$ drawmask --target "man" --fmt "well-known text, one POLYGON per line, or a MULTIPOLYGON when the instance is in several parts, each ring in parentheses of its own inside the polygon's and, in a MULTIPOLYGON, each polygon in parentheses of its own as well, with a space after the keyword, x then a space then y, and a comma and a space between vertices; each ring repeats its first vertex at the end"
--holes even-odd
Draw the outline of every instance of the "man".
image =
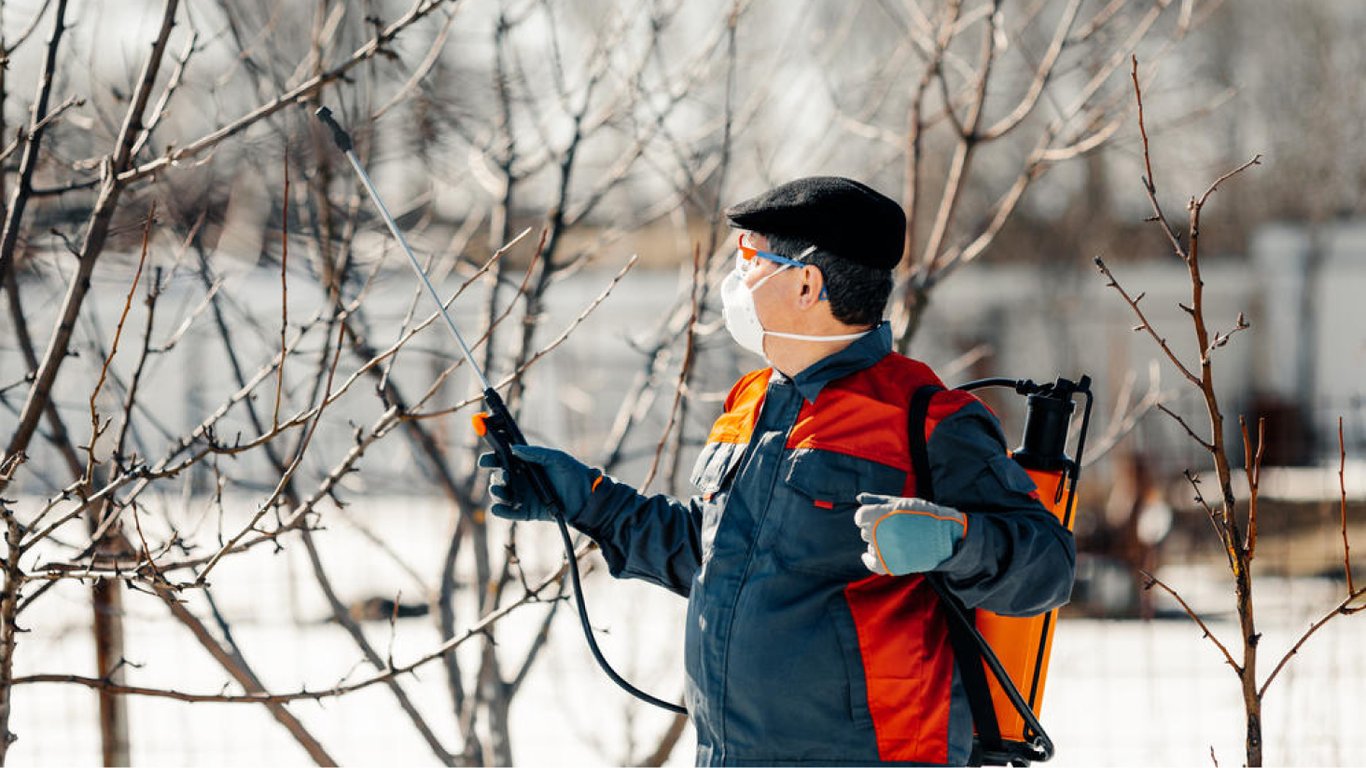
MULTIPOLYGON (((909 451, 908 406, 916 389, 941 382, 926 365, 892 352, 891 328, 881 320, 903 244, 905 221, 899 205, 866 186, 844 178, 814 177, 787 183, 726 211, 732 226, 742 231, 735 269, 722 286, 726 326, 740 346, 764 356, 771 366, 742 376, 729 395, 691 477, 700 494, 685 502, 662 495, 646 496, 557 450, 520 446, 517 455, 544 468, 572 525, 597 540, 613 576, 646 579, 687 597, 686 702, 698 736, 698 765, 899 762, 964 764, 970 754, 972 718, 946 633, 946 613, 925 575, 933 572, 964 604, 1010 615, 1034 615, 1067 602, 1075 558, 1072 536, 1041 506, 1029 476, 1009 458, 997 419, 971 395, 947 390, 932 397, 925 422, 935 504, 918 499, 909 451)), ((498 468, 491 479, 494 514, 511 519, 549 519, 549 512, 498 468)), ((496 469, 498 460, 488 454, 480 463, 496 469)))

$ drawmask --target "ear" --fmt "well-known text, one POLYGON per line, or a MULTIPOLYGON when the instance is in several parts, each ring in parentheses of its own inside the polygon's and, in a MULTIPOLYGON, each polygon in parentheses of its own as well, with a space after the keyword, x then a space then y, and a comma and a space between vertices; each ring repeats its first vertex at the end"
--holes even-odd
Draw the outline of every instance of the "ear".
POLYGON ((802 279, 798 301, 801 309, 809 309, 820 303, 820 297, 824 289, 824 278, 820 270, 816 266, 806 265, 800 271, 802 279))

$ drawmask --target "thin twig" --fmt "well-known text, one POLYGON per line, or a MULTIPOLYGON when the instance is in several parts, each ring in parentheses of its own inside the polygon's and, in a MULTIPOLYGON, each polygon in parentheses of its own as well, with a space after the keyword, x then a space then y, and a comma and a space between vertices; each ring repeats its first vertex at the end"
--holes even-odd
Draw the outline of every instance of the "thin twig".
POLYGON ((1342 416, 1338 420, 1338 432, 1340 456, 1339 476, 1340 490, 1340 517, 1341 533, 1344 549, 1344 567, 1347 584, 1347 590, 1349 594, 1355 593, 1352 566, 1350 558, 1350 547, 1347 528, 1347 495, 1345 483, 1345 462, 1346 456, 1342 416))
POLYGON ((1341 601, 1311 625, 1293 646, 1283 656, 1271 674, 1258 690, 1258 698, 1264 696, 1270 684, 1311 636, 1331 620, 1340 615, 1350 615, 1366 609, 1366 603, 1353 607, 1352 603, 1366 596, 1366 587, 1358 591, 1351 592, 1341 601))
POLYGON ((678 377, 674 389, 674 398, 669 410, 668 419, 657 444, 650 467, 640 487, 642 491, 648 488, 656 475, 668 438, 674 427, 680 404, 687 388, 687 381, 691 372, 695 346, 695 336, 700 308, 699 304, 701 279, 701 243, 694 246, 690 316, 686 327, 685 350, 678 377))
POLYGON ((1168 239, 1175 253, 1184 261, 1190 259, 1179 238, 1167 220, 1158 200, 1155 182, 1151 164, 1149 141, 1144 121, 1144 114, 1141 89, 1138 73, 1138 61, 1135 53, 1131 58, 1131 74, 1137 106, 1138 124, 1141 136, 1146 174, 1141 180, 1154 213, 1153 220, 1159 223, 1161 229, 1168 239))
POLYGON ((3 49, 3 56, 8 57, 21 47, 37 28, 39 23, 49 7, 51 0, 44 0, 39 9, 33 13, 28 26, 12 41, 5 45, 3 49))
MULTIPOLYGON (((1143 295, 1133 298, 1120 284, 1100 257, 1095 257, 1094 262, 1098 268, 1108 280, 1108 286, 1114 288, 1123 298, 1139 318, 1141 324, 1134 329, 1147 332, 1177 369, 1186 379, 1197 386, 1201 386, 1201 380, 1178 358, 1165 339, 1159 335, 1149 321, 1139 305, 1143 295)), ((1208 445, 1202 440, 1202 445, 1208 445)))
POLYGON ((1106 432, 1093 442, 1088 442, 1084 466, 1090 466, 1108 454, 1121 440, 1135 429, 1141 418, 1171 396, 1161 390, 1160 365, 1157 360, 1150 360, 1149 371, 1149 389, 1140 402, 1130 405, 1130 394, 1135 376, 1130 372, 1117 400, 1110 425, 1106 432))
MULTIPOLYGON (((639 260, 638 254, 633 254, 622 268, 609 282, 605 289, 586 306, 577 317, 572 320, 558 336, 530 356, 514 370, 494 385, 495 389, 503 388, 519 378, 534 364, 562 344, 583 321, 606 299, 617 285, 639 260)), ((403 420, 436 418, 456 412, 481 401, 482 396, 475 396, 459 402, 448 408, 420 413, 403 414, 403 420)))
POLYGON ((125 452, 126 441, 131 429, 133 410, 136 403, 141 381, 148 360, 152 352, 151 339, 155 324, 156 310, 161 293, 161 267, 155 268, 147 290, 147 296, 144 303, 147 308, 147 318, 143 334, 143 341, 138 360, 126 390, 120 433, 115 443, 113 454, 116 461, 120 461, 125 452))
POLYGON ((1055 35, 1038 66, 1033 79, 1024 96, 1012 112, 998 122, 982 132, 983 140, 990 140, 1001 137, 1015 128, 1032 112, 1055 70, 1058 59, 1067 42, 1068 35, 1082 5, 1082 0, 1070 0, 1056 28, 1055 35))
POLYGON ((100 373, 88 401, 91 420, 91 435, 87 450, 87 462, 85 476, 85 483, 92 482, 95 463, 95 444, 106 428, 101 426, 97 406, 98 397, 108 377, 110 365, 117 352, 125 323, 145 265, 149 246, 151 227, 155 219, 156 205, 154 201, 146 219, 142 236, 142 246, 138 263, 118 321, 110 348, 103 361, 100 373))
POLYGON ((371 113, 371 121, 376 121, 392 108, 406 98, 413 88, 427 76, 438 61, 445 49, 444 45, 455 18, 455 10, 446 11, 446 19, 430 46, 427 54, 424 58, 414 69, 407 81, 397 89, 385 104, 371 113))
POLYGON ((1257 540, 1258 503, 1260 476, 1265 445, 1265 417, 1258 418, 1258 432, 1255 453, 1252 446, 1245 417, 1239 416, 1239 422, 1244 445, 1245 471, 1249 486, 1249 501, 1248 528, 1244 549, 1248 561, 1254 559, 1257 540))
POLYGON ((1228 664, 1241 675, 1242 669, 1235 661, 1228 650, 1213 633, 1201 618, 1186 602, 1177 592, 1149 572, 1141 570, 1140 572, 1146 579, 1145 589, 1154 586, 1158 586, 1170 595, 1179 603, 1186 613, 1202 630, 1204 634, 1219 650, 1228 664))
POLYGON ((284 376, 287 342, 288 316, 288 279, 287 275, 288 259, 289 223, 289 190, 290 182, 288 145, 284 151, 283 168, 284 178, 283 182, 280 280, 281 286, 281 312, 280 335, 281 362, 276 371, 277 375, 272 424, 272 429, 278 430, 281 401, 284 388, 284 376))
MULTIPOLYGON (((63 113, 71 109, 85 104, 85 100, 74 96, 69 96, 62 103, 55 107, 27 130, 21 128, 18 136, 0 151, 0 163, 8 160, 26 140, 28 136, 41 130, 57 120, 63 113)), ((38 193, 38 189, 31 189, 29 194, 34 195, 38 193)))
POLYGON ((321 422, 323 411, 330 397, 333 381, 340 356, 345 325, 340 323, 333 360, 328 372, 322 400, 306 432, 302 438, 294 458, 268 498, 260 505, 250 522, 221 548, 205 565, 203 570, 197 576, 195 583, 201 585, 206 583, 206 576, 236 544, 250 532, 256 529, 256 525, 274 505, 302 462, 306 451, 321 422))
POLYGON ((1227 520, 1214 509, 1204 497, 1203 493, 1200 489, 1200 477, 1189 470, 1185 470, 1183 474, 1192 488, 1195 502, 1204 510, 1227 557, 1232 569, 1235 556, 1234 550, 1230 543, 1230 538, 1227 520))
POLYGON ((151 572, 151 581, 155 584, 165 584, 166 580, 156 565, 155 559, 151 551, 141 525, 141 515, 138 510, 139 505, 136 501, 130 505, 136 531, 141 547, 143 560, 151 572))
MULTIPOLYGON (((559 589, 557 593, 550 601, 550 607, 541 623, 540 627, 517 672, 513 675, 507 685, 508 697, 514 696, 520 689, 532 670, 534 663, 541 653, 547 646, 551 627, 560 607, 564 602, 568 585, 566 580, 561 579, 559 583, 559 589)), ((522 574, 523 586, 526 587, 524 574, 522 574)))
POLYGON ((182 82, 184 72, 191 56, 195 51, 199 33, 193 32, 187 40, 182 52, 178 58, 158 101, 152 108, 150 115, 131 151, 130 157, 135 159, 150 140, 153 132, 167 112, 167 108, 172 97, 182 82))
POLYGON ((1245 316, 1241 311, 1237 317, 1234 327, 1228 331, 1224 332, 1216 332, 1213 338, 1205 349, 1202 354, 1202 359, 1207 359, 1215 350, 1228 344, 1228 343, 1236 333, 1248 330, 1251 326, 1247 321, 1245 316))
POLYGON ((1215 192, 1222 183, 1245 171, 1254 165, 1260 165, 1260 161, 1262 156, 1258 153, 1248 161, 1240 166, 1222 175, 1214 182, 1210 186, 1201 196, 1196 204, 1199 207, 1203 207, 1209 196, 1215 192))
POLYGON ((32 180, 41 157, 41 143, 47 123, 49 101, 53 84, 56 80, 59 48, 65 28, 66 0, 59 0, 55 11, 51 35, 47 47, 42 71, 38 79, 38 90, 30 110, 29 126, 25 132, 25 145, 14 190, 5 212, 3 231, 0 235, 0 277, 6 275, 12 268, 24 212, 31 190, 32 180))

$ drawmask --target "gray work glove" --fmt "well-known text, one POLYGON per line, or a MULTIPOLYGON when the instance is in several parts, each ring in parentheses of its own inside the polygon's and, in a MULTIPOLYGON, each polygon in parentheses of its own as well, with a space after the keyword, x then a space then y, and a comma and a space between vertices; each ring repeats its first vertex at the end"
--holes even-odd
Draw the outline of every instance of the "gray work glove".
MULTIPOLYGON (((587 504, 589 496, 603 477, 602 473, 581 463, 565 452, 540 446, 520 445, 511 447, 514 455, 522 461, 542 468, 559 501, 566 520, 572 520, 587 504)), ((497 517, 513 520, 552 520, 551 510, 538 497, 531 485, 519 476, 509 475, 496 453, 488 452, 479 457, 478 466, 491 469, 489 491, 494 500, 490 510, 497 517)))
POLYGON ((965 535, 968 523, 965 515, 957 510, 921 499, 861 493, 856 497, 860 505, 855 514, 855 523, 860 527, 863 540, 868 543, 867 551, 861 556, 865 566, 874 573, 896 575, 931 571, 954 554, 957 544, 965 535))

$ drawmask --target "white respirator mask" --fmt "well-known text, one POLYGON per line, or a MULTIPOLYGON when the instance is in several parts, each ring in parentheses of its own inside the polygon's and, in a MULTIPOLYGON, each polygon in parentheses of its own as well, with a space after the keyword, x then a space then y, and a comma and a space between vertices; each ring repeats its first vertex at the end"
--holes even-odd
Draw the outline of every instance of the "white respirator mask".
MULTIPOLYGON (((758 316, 753 294, 770 279, 785 270, 790 268, 792 264, 786 264, 762 279, 752 287, 746 286, 744 280, 744 270, 738 268, 727 275, 721 286, 723 313, 727 330, 740 347, 764 358, 763 343, 765 335, 802 341, 821 342, 855 340, 865 335, 868 331, 849 334, 823 335, 804 335, 765 330, 758 316)), ((802 259, 815 248, 809 248, 797 258, 802 259)))

